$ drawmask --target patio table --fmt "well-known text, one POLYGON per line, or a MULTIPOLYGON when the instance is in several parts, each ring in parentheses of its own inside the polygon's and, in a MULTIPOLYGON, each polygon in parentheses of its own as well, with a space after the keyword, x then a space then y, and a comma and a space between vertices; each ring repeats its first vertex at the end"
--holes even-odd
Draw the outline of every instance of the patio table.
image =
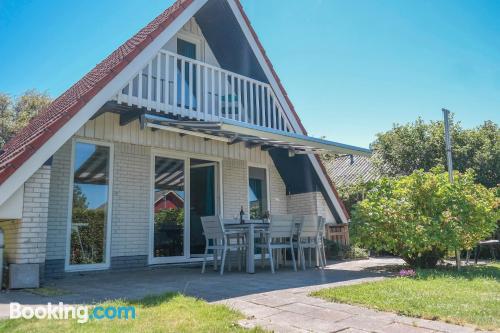
POLYGON ((230 219, 225 219, 224 224, 226 229, 235 230, 240 230, 246 233, 247 237, 248 245, 246 265, 246 272, 251 274, 255 273, 255 231, 261 231, 269 229, 269 223, 267 223, 262 220, 246 220, 242 225, 238 220, 230 219))

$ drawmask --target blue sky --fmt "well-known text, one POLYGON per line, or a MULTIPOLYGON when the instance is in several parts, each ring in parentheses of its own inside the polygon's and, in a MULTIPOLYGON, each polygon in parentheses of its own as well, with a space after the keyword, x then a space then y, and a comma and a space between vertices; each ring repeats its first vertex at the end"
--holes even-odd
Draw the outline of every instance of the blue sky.
MULTIPOLYGON (((488 119, 500 121, 500 1, 439 1, 359 0, 355 1, 317 0, 243 0, 244 7, 265 48, 310 134, 354 145, 368 146, 377 133, 389 129, 393 124, 411 121, 420 116, 427 120, 441 118, 441 106, 452 110, 465 127, 473 127, 488 119)), ((30 88, 36 88, 56 97, 122 43, 173 2, 164 0, 92 0, 84 1, 0 0, 0 91, 17 95, 30 88)))

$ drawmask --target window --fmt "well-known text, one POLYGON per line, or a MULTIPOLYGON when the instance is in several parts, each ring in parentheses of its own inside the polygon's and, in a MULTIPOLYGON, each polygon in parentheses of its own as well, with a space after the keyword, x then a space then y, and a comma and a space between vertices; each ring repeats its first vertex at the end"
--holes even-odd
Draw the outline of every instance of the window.
MULTIPOLYGON (((178 107, 192 108, 197 110, 198 106, 197 95, 197 64, 193 64, 190 68, 189 62, 184 62, 184 106, 180 104, 182 100, 181 89, 178 89, 177 94, 178 107), (192 105, 188 104, 192 102, 192 105)), ((179 38, 177 40, 177 54, 196 60, 197 56, 197 45, 179 38)), ((182 84, 182 63, 179 59, 177 62, 177 84, 180 88, 182 84)))
POLYGON ((109 211, 108 206, 110 175, 110 147, 76 141, 75 146, 73 170, 72 207, 70 234, 69 265, 92 264, 104 264, 106 260, 106 247, 107 223, 109 211))
POLYGON ((169 257, 184 256, 184 237, 185 223, 184 212, 185 190, 184 165, 184 160, 155 156, 154 203, 154 257, 169 257))
POLYGON ((196 59, 196 44, 186 41, 182 39, 178 38, 177 41, 177 52, 178 54, 192 59, 196 59))
POLYGON ((260 219, 268 214, 267 182, 266 168, 249 167, 249 180, 248 195, 249 201, 250 219, 260 219))

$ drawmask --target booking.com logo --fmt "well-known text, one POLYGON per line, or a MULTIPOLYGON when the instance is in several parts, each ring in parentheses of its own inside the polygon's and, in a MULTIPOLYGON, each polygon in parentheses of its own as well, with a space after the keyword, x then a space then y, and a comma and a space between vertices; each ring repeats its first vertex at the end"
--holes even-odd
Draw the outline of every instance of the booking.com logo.
POLYGON ((78 323, 86 323, 90 320, 94 319, 95 320, 107 319, 111 320, 118 319, 123 319, 127 320, 136 318, 135 306, 108 306, 100 305, 90 308, 89 306, 81 305, 66 305, 62 302, 59 302, 56 306, 49 302, 46 306, 44 305, 35 306, 27 305, 24 306, 19 303, 14 302, 10 304, 10 319, 20 319, 18 318, 31 319, 33 318, 42 319, 61 320, 76 319, 78 323))

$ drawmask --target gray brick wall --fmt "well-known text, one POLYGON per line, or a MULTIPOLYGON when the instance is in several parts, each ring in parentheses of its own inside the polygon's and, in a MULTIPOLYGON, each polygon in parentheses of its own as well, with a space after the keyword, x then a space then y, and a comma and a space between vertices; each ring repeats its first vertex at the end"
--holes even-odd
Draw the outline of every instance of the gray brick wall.
POLYGON ((46 246, 47 224, 50 181, 50 166, 41 166, 24 184, 23 211, 21 220, 9 221, 4 221, 0 223, 5 235, 5 255, 8 263, 25 264, 33 264, 44 263, 46 256, 46 246))
POLYGON ((125 256, 148 255, 148 248, 150 203, 151 169, 151 149, 143 146, 117 143, 114 146, 114 176, 112 201, 111 246, 111 256, 125 256))
POLYGON ((142 267, 146 266, 148 262, 148 256, 146 255, 137 255, 135 256, 124 256, 112 257, 111 260, 111 269, 126 269, 142 267))
POLYGON ((326 223, 336 223, 336 221, 322 193, 318 191, 317 196, 317 210, 318 214, 326 219, 326 223))
POLYGON ((50 187, 48 218, 47 243, 50 245, 47 248, 47 260, 64 259, 66 251, 66 233, 68 218, 69 190, 71 167, 71 140, 68 140, 53 156, 52 161, 50 187))
POLYGON ((222 163, 223 183, 223 214, 225 218, 231 218, 235 216, 238 216, 242 205, 245 211, 248 204, 248 179, 247 162, 243 160, 229 159, 224 159, 222 163))
POLYGON ((287 206, 286 187, 279 173, 273 163, 268 168, 270 176, 269 175, 270 183, 270 212, 273 214, 287 214, 287 206))
POLYGON ((44 277, 45 278, 53 278, 62 277, 64 274, 65 260, 63 259, 54 259, 50 260, 46 260, 45 263, 44 267, 43 274, 40 275, 44 277))
POLYGON ((300 215, 315 214, 319 215, 325 218, 327 223, 334 223, 335 220, 328 206, 322 193, 320 192, 312 192, 308 193, 304 193, 300 194, 288 195, 287 198, 288 213, 300 215))
POLYGON ((288 214, 306 215, 309 214, 318 214, 317 203, 317 192, 308 192, 310 193, 305 193, 290 195, 287 196, 287 210, 288 214))

